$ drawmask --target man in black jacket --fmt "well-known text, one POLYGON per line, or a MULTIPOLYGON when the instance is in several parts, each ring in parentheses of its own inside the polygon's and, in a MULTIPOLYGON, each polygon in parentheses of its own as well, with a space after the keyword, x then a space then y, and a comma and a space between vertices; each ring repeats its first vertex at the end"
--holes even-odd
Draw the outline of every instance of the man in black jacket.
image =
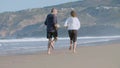
POLYGON ((47 15, 46 22, 45 20, 45 24, 47 27, 47 37, 49 41, 48 42, 48 54, 51 54, 50 48, 51 50, 51 48, 54 49, 54 42, 57 41, 57 35, 58 37, 57 29, 55 25, 57 24, 57 9, 53 8, 51 9, 51 13, 47 15), (54 39, 52 41, 52 36, 54 39))

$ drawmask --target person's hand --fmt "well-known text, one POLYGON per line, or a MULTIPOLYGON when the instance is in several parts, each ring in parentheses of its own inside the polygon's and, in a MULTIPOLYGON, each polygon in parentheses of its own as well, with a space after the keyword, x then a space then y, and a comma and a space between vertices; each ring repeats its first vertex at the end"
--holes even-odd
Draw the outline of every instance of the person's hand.
POLYGON ((61 27, 60 26, 59 24, 55 24, 55 28, 57 29, 61 27))

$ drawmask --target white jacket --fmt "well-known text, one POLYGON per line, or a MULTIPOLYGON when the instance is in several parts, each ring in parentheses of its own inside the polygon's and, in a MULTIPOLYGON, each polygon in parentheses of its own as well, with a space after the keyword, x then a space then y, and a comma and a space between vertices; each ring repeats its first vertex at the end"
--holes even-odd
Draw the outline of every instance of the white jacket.
POLYGON ((68 30, 78 30, 80 27, 80 22, 78 18, 76 17, 69 17, 66 21, 64 25, 64 26, 68 28, 68 30))

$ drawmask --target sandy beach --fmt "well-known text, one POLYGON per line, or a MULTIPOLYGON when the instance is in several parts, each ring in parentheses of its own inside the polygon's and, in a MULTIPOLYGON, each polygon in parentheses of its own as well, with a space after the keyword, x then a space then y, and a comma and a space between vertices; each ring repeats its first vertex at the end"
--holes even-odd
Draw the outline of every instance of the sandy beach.
POLYGON ((120 68, 120 44, 118 43, 119 44, 115 43, 117 44, 106 44, 99 46, 85 46, 79 47, 77 48, 77 52, 78 53, 74 54, 70 51, 68 49, 62 50, 54 50, 52 54, 51 55, 47 55, 46 52, 33 54, 25 55, 21 55, 5 56, 0 56, 0 68, 120 68))

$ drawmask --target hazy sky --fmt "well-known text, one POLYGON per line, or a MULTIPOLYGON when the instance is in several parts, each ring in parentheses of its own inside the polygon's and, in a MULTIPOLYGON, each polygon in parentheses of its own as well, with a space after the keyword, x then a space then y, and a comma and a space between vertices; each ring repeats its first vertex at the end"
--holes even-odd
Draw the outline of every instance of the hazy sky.
POLYGON ((30 8, 40 8, 41 7, 54 5, 63 3, 76 1, 78 0, 0 0, 0 12, 11 11, 16 11, 30 8))

